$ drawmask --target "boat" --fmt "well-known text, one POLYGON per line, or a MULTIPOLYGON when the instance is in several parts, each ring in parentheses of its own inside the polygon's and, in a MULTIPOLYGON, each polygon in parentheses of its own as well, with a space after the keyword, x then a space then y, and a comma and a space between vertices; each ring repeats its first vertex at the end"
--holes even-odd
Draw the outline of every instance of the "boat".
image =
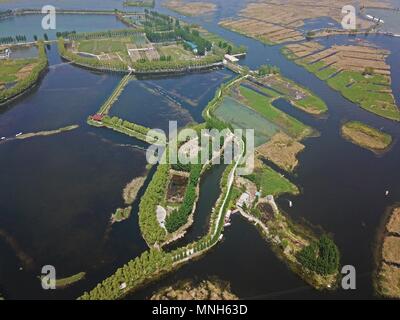
POLYGON ((0 140, 5 140, 7 138, 5 137, 1 137, 0 140))
POLYGON ((219 240, 220 242, 223 238, 223 234, 221 234, 219 238, 219 240))
POLYGON ((21 132, 17 134, 16 133, 15 137, 18 137, 22 135, 22 132, 21 132))

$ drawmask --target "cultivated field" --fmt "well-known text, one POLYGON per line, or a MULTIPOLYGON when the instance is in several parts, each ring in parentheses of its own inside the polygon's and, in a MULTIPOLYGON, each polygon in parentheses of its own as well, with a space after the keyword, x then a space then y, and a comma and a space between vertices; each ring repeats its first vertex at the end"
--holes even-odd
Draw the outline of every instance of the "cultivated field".
POLYGON ((377 288, 380 293, 385 296, 395 298, 400 298, 400 221, 400 208, 398 207, 393 209, 386 226, 385 234, 383 240, 380 265, 377 275, 377 288))
MULTIPOLYGON (((293 0, 289 1, 283 0, 259 0, 255 3, 249 3, 240 13, 238 18, 225 20, 221 22, 222 26, 232 30, 260 40, 269 44, 275 44, 304 39, 304 35, 296 29, 304 25, 305 20, 323 17, 330 17, 340 23, 343 17, 341 13, 343 6, 352 4, 356 5, 357 1, 340 0, 336 1, 323 0, 316 2, 312 0, 293 0)), ((390 0, 381 1, 373 0, 361 1, 361 5, 390 7, 390 0)), ((359 18, 357 28, 364 29, 371 27, 374 24, 370 21, 359 18)))
POLYGON ((214 3, 198 1, 196 2, 187 2, 183 0, 169 0, 165 2, 164 1, 163 6, 164 6, 171 10, 175 11, 181 14, 188 16, 197 16, 212 13, 216 10, 217 7, 214 3))
POLYGON ((286 42, 291 41, 299 41, 305 39, 303 35, 293 27, 290 28, 254 19, 244 18, 239 19, 231 19, 222 21, 220 24, 223 27, 256 39, 268 44, 277 44, 286 42))
POLYGON ((400 208, 396 208, 393 212, 389 221, 386 227, 388 232, 393 233, 399 234, 400 236, 400 208))
POLYGON ((281 168, 287 171, 293 171, 298 164, 297 154, 304 150, 305 146, 292 138, 281 132, 273 136, 271 140, 265 144, 261 145, 256 151, 258 155, 271 161, 281 168))
POLYGON ((399 298, 400 296, 400 268, 386 263, 382 263, 382 266, 378 276, 379 277, 380 287, 382 294, 388 297, 399 298))
POLYGON ((385 261, 391 263, 400 264, 400 237, 391 236, 387 236, 384 241, 383 246, 382 256, 385 261))
POLYGON ((33 68, 36 64, 36 59, 19 59, 15 60, 0 60, 0 90, 6 84, 11 83, 22 80, 29 76, 33 68))
POLYGON ((316 75, 319 78, 326 81, 333 88, 341 92, 347 99, 358 104, 366 110, 387 118, 400 121, 400 111, 396 105, 391 86, 391 70, 386 60, 390 52, 370 46, 340 45, 336 45, 322 50, 316 44, 312 44, 309 51, 304 56, 305 48, 300 51, 299 46, 288 45, 282 50, 286 56, 316 75), (312 47, 318 48, 315 52, 310 52, 312 47))

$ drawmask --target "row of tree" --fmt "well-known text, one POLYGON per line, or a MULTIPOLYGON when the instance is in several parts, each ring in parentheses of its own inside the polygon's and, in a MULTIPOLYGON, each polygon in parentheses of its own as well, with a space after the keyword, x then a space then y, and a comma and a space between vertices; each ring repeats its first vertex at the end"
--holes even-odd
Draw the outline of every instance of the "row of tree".
POLYGON ((201 59, 191 60, 182 60, 176 61, 170 60, 160 61, 162 60, 156 61, 158 60, 148 61, 149 60, 136 62, 132 65, 137 72, 154 72, 161 71, 187 70, 192 69, 209 66, 213 64, 221 62, 221 57, 214 55, 209 55, 201 59))
POLYGON ((115 116, 111 117, 107 116, 105 116, 102 120, 103 123, 107 125, 115 127, 123 130, 124 128, 141 134, 142 135, 146 136, 148 132, 150 129, 145 127, 138 124, 133 123, 126 120, 124 120, 115 116))
POLYGON ((189 181, 186 189, 185 196, 183 202, 180 207, 169 214, 166 220, 165 226, 168 232, 172 233, 176 231, 181 227, 187 223, 197 197, 196 189, 199 181, 202 169, 202 164, 192 164, 191 167, 189 181))
POLYGON ((173 255, 156 249, 151 249, 144 252, 138 257, 130 261, 122 267, 118 269, 114 274, 100 283, 93 289, 89 292, 85 292, 79 299, 84 300, 114 300, 121 297, 121 292, 124 292, 124 288, 134 288, 142 284, 147 279, 157 273, 162 272, 167 272, 172 269, 173 259, 173 255))
POLYGON ((76 33, 75 31, 59 33, 61 37, 66 38, 73 40, 89 40, 106 38, 125 37, 136 36, 141 35, 144 33, 142 32, 137 30, 131 29, 120 29, 116 30, 113 30, 93 32, 76 33))
POLYGON ((10 44, 20 42, 26 42, 27 40, 26 36, 24 35, 15 35, 17 36, 0 37, 0 44, 10 44))
POLYGON ((155 173, 145 193, 142 197, 139 206, 139 223, 142 235, 149 246, 164 241, 166 237, 166 233, 159 223, 156 216, 156 207, 164 202, 167 185, 169 180, 169 165, 165 164, 159 164, 155 173))

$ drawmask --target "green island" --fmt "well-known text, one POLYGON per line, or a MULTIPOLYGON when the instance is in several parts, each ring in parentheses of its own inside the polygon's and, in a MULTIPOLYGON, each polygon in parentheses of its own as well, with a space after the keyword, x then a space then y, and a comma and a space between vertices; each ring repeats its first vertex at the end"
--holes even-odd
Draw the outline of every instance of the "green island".
MULTIPOLYGON (((22 59, 6 59, 0 60, 0 105, 5 104, 21 95, 25 92, 33 87, 37 84, 47 67, 48 63, 44 43, 43 41, 38 41, 36 44, 38 48, 38 58, 22 59)), ((5 50, 10 50, 7 46, 5 50)), ((2 49, 0 45, 0 50, 2 49)))
POLYGON ((58 44, 60 55, 65 59, 83 67, 96 69, 104 71, 115 71, 136 74, 134 75, 165 73, 178 73, 222 67, 225 54, 238 55, 245 55, 246 49, 242 47, 237 47, 219 37, 197 26, 189 25, 169 16, 145 9, 145 13, 125 13, 117 12, 116 14, 124 23, 130 27, 129 29, 85 33, 65 32, 59 34, 58 44))
POLYGON ((86 274, 85 272, 81 272, 79 273, 78 273, 69 277, 58 279, 56 281, 56 288, 60 288, 61 289, 69 286, 72 285, 85 278, 86 274))
POLYGON ((143 7, 154 8, 155 4, 155 0, 125 0, 123 3, 124 6, 129 7, 143 7))
POLYGON ((400 121, 400 111, 396 104, 394 96, 392 92, 390 66, 387 65, 386 59, 390 52, 370 46, 341 46, 335 45, 329 48, 324 48, 317 44, 296 44, 288 45, 282 48, 282 52, 286 57, 315 75, 320 79, 326 81, 329 86, 338 91, 347 99, 359 105, 366 110, 391 120, 400 121))
MULTIPOLYGON (((78 273, 68 277, 62 278, 57 278, 56 281, 55 286, 56 284, 56 289, 63 289, 68 287, 84 279, 86 275, 86 272, 80 272, 78 273)), ((39 277, 40 281, 42 278, 43 277, 39 277)))
POLYGON ((111 224, 112 224, 123 221, 129 218, 131 214, 132 208, 130 205, 129 207, 123 208, 118 208, 115 212, 111 217, 111 224))
POLYGON ((341 130, 342 136, 346 139, 355 144, 359 146, 377 153, 384 151, 388 149, 392 142, 392 137, 388 134, 381 131, 358 121, 351 121, 342 125, 341 130))
POLYGON ((298 189, 285 178, 264 165, 256 169, 254 176, 242 177, 236 181, 236 194, 242 194, 237 203, 237 207, 241 215, 256 226, 278 256, 296 273, 305 281, 318 290, 334 289, 339 277, 339 251, 331 238, 324 233, 319 238, 307 227, 294 222, 280 210, 275 202, 273 194, 265 195, 263 187, 278 195, 283 194, 298 194, 298 189), (269 184, 265 185, 267 176, 272 177, 269 184), (265 176, 261 178, 255 177, 259 174, 265 176))

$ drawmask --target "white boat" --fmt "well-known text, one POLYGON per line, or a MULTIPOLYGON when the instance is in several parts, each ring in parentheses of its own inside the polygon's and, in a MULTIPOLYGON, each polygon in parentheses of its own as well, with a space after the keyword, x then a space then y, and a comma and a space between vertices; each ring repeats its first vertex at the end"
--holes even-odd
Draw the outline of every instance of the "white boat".
POLYGON ((0 139, 3 140, 7 139, 5 138, 7 137, 1 137, 0 139))
POLYGON ((289 207, 292 208, 293 206, 293 205, 292 201, 289 201, 289 207))
POLYGON ((223 234, 221 234, 219 238, 219 240, 220 242, 223 238, 223 234))
POLYGON ((17 134, 14 136, 17 137, 22 135, 22 132, 21 132, 17 134))
POLYGON ((386 189, 385 195, 388 196, 389 195, 389 191, 387 190, 386 189))

